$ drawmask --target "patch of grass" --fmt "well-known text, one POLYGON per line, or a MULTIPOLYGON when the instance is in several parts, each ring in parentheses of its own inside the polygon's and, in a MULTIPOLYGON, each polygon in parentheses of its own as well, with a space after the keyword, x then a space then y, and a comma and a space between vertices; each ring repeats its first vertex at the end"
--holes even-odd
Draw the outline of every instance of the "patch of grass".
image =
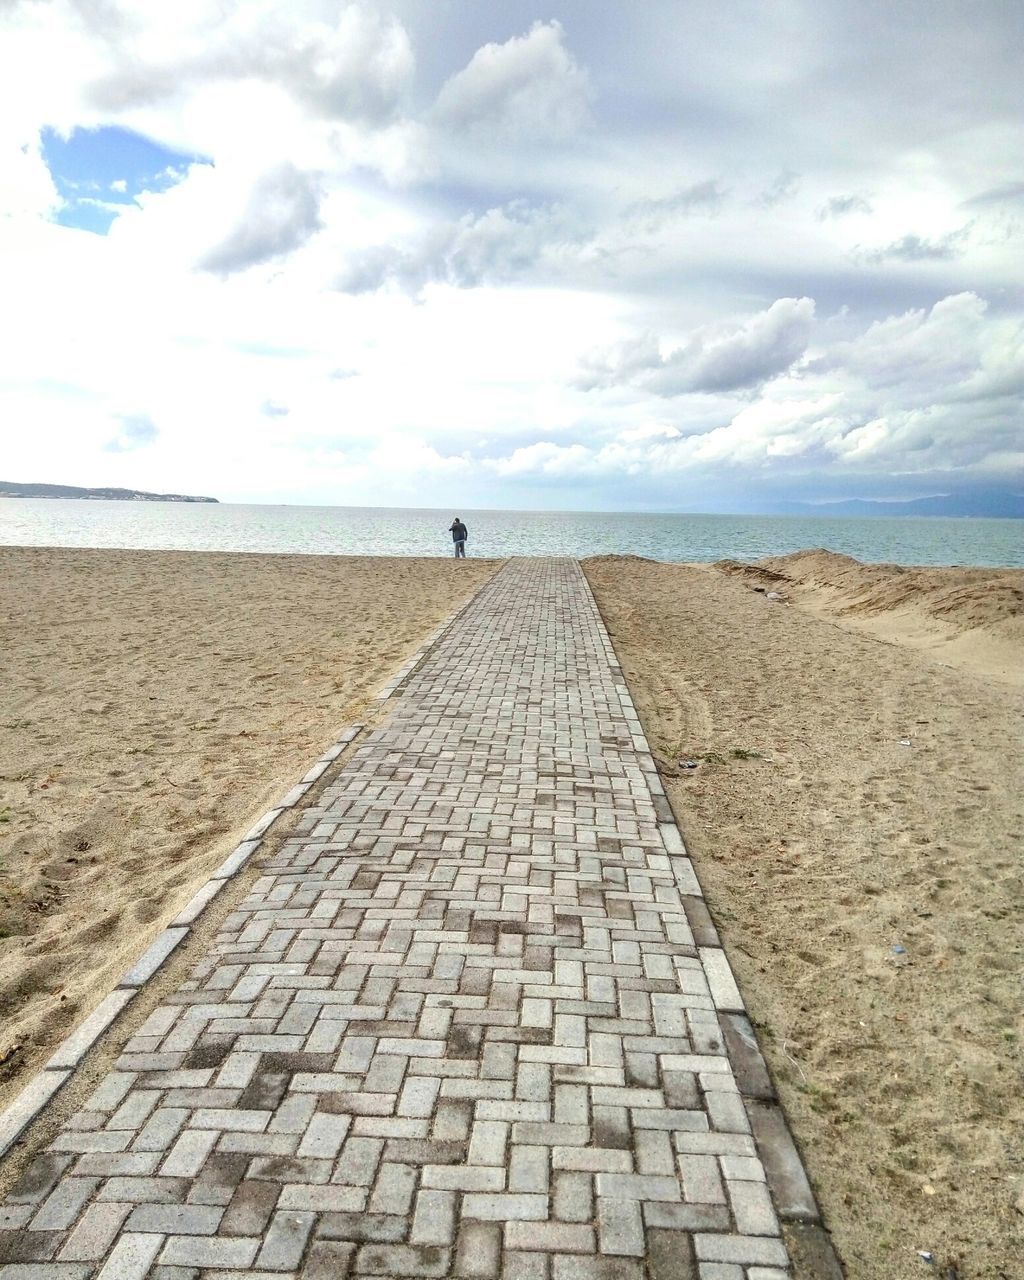
POLYGON ((736 747, 731 750, 731 757, 738 760, 763 759, 762 753, 756 750, 736 747))
POLYGON ((11 821, 12 815, 11 810, 6 806, 0 809, 0 823, 6 823, 11 821))

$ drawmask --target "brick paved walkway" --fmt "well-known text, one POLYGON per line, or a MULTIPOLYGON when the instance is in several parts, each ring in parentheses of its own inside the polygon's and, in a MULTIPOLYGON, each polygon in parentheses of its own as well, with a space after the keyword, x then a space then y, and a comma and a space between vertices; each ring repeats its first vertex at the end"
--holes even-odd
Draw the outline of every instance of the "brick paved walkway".
POLYGON ((0 1211, 1 1280, 238 1280, 242 1277, 448 1276, 532 1280, 780 1280, 790 1272, 717 1015, 739 1005, 679 839, 589 589, 573 560, 515 560, 486 586, 399 694, 387 724, 371 733, 224 926, 189 980, 151 1014, 92 1097, 32 1166, 0 1211))

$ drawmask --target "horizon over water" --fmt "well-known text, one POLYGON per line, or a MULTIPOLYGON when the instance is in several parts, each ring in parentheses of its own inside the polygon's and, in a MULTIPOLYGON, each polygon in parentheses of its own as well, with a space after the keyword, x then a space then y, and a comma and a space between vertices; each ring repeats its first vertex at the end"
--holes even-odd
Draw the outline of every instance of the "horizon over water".
MULTIPOLYGON (((469 554, 476 557, 629 554, 667 561, 747 560, 821 547, 866 561, 906 564, 1024 567, 1024 520, 927 517, 771 516, 609 512, 506 511, 462 509, 460 513, 469 527, 469 554)), ((341 555, 450 556, 453 546, 447 530, 453 515, 446 509, 375 507, 325 507, 255 504, 207 504, 59 499, 0 498, 0 545, 341 555)))

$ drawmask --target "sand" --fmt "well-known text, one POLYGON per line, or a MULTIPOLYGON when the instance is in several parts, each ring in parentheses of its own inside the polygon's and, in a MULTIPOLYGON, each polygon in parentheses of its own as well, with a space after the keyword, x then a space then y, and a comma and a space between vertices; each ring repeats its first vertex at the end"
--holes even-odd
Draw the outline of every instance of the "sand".
POLYGON ((345 726, 356 720, 378 687, 452 610, 496 570, 497 561, 0 548, 0 1107, 7 1101, 206 878, 253 821, 287 791, 345 726))
POLYGON ((864 564, 852 558, 822 550, 809 550, 748 564, 732 561, 720 561, 716 567, 745 581, 755 589, 771 590, 819 616, 834 618, 849 627, 901 645, 921 649, 936 661, 1019 687, 1024 681, 1024 574, 1020 569, 910 567, 891 564, 864 564))
POLYGON ((766 563, 760 573, 605 557, 584 562, 719 925, 833 1236, 852 1280, 892 1280, 926 1275, 973 1280, 1024 1275, 1024 1099, 1020 1081, 1024 796, 1022 650, 1004 664, 994 650, 1020 629, 1020 575, 987 571, 878 569, 820 552, 766 563), (944 599, 932 645, 922 647, 921 628, 944 599), (752 587, 773 589, 796 603, 772 602, 752 587))

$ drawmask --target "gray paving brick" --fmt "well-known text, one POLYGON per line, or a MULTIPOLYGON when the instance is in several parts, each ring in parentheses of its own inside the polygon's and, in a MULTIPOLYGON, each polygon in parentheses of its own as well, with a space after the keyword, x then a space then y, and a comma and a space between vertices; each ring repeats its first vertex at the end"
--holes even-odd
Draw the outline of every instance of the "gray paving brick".
POLYGON ((180 1135, 159 1168, 160 1175, 166 1177, 182 1177, 193 1178, 199 1173, 218 1139, 218 1134, 214 1131, 186 1131, 180 1135))
POLYGON ((455 1233, 456 1197, 454 1192, 441 1190, 423 1189, 418 1194, 409 1237, 410 1243, 420 1245, 451 1245, 455 1233))
POLYGON ((211 1235, 216 1232, 224 1211, 219 1207, 191 1204, 149 1204, 140 1205, 134 1209, 126 1225, 126 1231, 152 1234, 211 1235))
POLYGON ((103 1257, 120 1231, 131 1209, 129 1205, 110 1202, 94 1204, 87 1208, 58 1254, 59 1261, 93 1261, 103 1257))
POLYGON ((767 1186, 763 1182, 737 1181, 726 1183, 738 1233, 749 1235, 779 1235, 779 1223, 772 1205, 767 1186))
POLYGON ((297 1155, 332 1159, 337 1155, 342 1146, 351 1123, 350 1116, 326 1114, 322 1113, 312 1116, 297 1150, 297 1155))
POLYGON ((68 1177, 61 1180, 47 1198, 29 1224, 31 1231, 65 1230, 75 1221, 82 1207, 92 1195, 99 1183, 99 1178, 68 1177))
POLYGON ((302 1280, 342 1280, 349 1275, 349 1268, 355 1254, 357 1246, 351 1243, 328 1241, 316 1241, 310 1248, 307 1254, 302 1272, 302 1280))
POLYGON ((693 1239, 697 1258, 702 1261, 732 1262, 746 1265, 761 1264, 785 1267, 788 1262, 786 1250, 781 1241, 771 1237, 731 1234, 713 1234, 697 1233, 693 1239))
POLYGON ((605 1254, 643 1257, 645 1251, 645 1244, 643 1218, 639 1203, 634 1200, 611 1200, 603 1197, 598 1200, 597 1210, 600 1251, 605 1254))
POLYGON ((451 1250, 435 1245, 400 1245, 368 1244, 359 1247, 353 1271, 359 1274, 390 1277, 404 1276, 415 1277, 442 1277, 447 1274, 451 1259, 451 1250))
POLYGON ((453 1274, 461 1280, 496 1280, 501 1271, 501 1230, 496 1224, 464 1220, 460 1229, 453 1274))
POLYGON ((164 1242, 164 1238, 159 1235, 126 1233, 119 1238, 107 1260, 97 1276, 96 1280, 144 1280, 148 1273, 164 1242))
POLYGON ((576 1253, 591 1254, 595 1252, 595 1238, 593 1228, 587 1225, 553 1221, 515 1221, 508 1224, 505 1231, 505 1242, 508 1249, 540 1250, 561 1253, 576 1253))
POLYGON ((204 1236, 173 1236, 165 1243, 159 1259, 162 1264, 192 1266, 203 1268, 244 1268, 250 1266, 256 1255, 261 1240, 246 1237, 228 1238, 204 1236))
POLYGON ((257 1269, 279 1272, 297 1268, 301 1261, 307 1239, 315 1221, 314 1214, 292 1211, 282 1211, 274 1215, 255 1263, 257 1269))
POLYGON ((280 1193, 280 1184, 247 1178, 239 1182, 234 1189, 219 1225, 219 1234, 229 1236, 259 1236, 265 1231, 277 1204, 280 1193))

